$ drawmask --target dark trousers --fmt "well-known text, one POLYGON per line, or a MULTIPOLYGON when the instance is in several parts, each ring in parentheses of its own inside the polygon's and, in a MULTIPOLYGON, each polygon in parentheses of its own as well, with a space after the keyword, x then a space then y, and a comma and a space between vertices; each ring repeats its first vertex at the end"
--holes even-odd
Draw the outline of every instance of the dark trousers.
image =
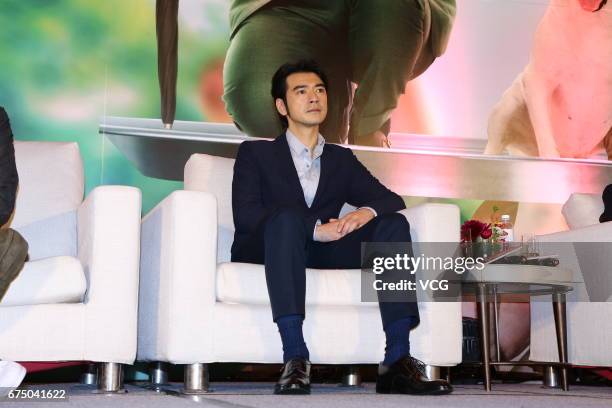
POLYGON ((5 229, 0 229, 0 301, 2 300, 12 282, 14 281, 21 271, 28 255, 28 245, 24 238, 16 231, 12 229, 7 228, 5 229))
MULTIPOLYGON (((411 242, 409 224, 403 215, 397 213, 387 214, 376 217, 367 224, 338 240, 326 243, 313 241, 313 231, 308 231, 304 224, 302 212, 289 208, 278 211, 267 219, 260 229, 254 233, 248 243, 239 248, 233 253, 232 261, 264 264, 267 284, 274 320, 282 316, 297 314, 305 315, 305 299, 306 285, 305 268, 330 269, 361 269, 361 242, 411 242)), ((379 302, 383 326, 402 318, 412 317, 418 322, 418 309, 415 302, 379 302)))

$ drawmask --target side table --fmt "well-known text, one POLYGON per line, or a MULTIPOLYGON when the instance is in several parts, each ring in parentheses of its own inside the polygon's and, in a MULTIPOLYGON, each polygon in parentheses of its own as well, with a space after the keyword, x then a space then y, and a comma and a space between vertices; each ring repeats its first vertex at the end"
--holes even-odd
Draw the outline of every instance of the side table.
POLYGON ((568 362, 566 310, 566 294, 573 289, 572 271, 567 268, 516 264, 488 264, 480 271, 474 269, 465 273, 462 277, 462 292, 464 299, 474 297, 478 305, 482 344, 482 362, 485 380, 485 390, 491 391, 491 366, 498 365, 552 365, 547 363, 530 362, 526 363, 491 361, 490 348, 491 344, 490 329, 489 303, 494 302, 494 313, 497 314, 497 305, 503 301, 512 301, 512 296, 521 295, 537 296, 544 295, 551 295, 552 299, 555 323, 562 387, 564 391, 568 390, 567 366, 568 362))

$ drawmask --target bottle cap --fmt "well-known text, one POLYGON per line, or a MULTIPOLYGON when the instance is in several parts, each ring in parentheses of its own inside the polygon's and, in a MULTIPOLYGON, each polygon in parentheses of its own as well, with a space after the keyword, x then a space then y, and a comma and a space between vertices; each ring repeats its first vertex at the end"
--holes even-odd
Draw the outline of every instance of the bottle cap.
POLYGON ((504 221, 509 221, 510 219, 510 215, 505 214, 501 216, 501 220, 504 221))

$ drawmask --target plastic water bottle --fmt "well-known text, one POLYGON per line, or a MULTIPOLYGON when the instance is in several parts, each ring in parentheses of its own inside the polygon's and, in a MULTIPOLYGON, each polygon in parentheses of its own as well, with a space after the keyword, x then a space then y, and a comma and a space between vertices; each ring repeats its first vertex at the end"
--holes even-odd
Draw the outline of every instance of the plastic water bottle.
POLYGON ((505 242, 512 242, 514 241, 513 230, 513 225, 511 221, 510 220, 510 215, 505 214, 501 216, 501 223, 500 228, 505 242))

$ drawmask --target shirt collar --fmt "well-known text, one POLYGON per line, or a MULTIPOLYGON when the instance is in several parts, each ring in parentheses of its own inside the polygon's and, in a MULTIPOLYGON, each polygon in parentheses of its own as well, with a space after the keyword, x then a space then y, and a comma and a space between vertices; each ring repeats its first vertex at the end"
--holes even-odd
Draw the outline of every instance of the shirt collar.
MULTIPOLYGON (((298 156, 304 154, 310 159, 310 153, 308 148, 288 129, 286 130, 287 141, 292 152, 298 156)), ((319 132, 317 140, 317 143, 314 148, 313 160, 321 156, 325 142, 325 140, 319 132)))

